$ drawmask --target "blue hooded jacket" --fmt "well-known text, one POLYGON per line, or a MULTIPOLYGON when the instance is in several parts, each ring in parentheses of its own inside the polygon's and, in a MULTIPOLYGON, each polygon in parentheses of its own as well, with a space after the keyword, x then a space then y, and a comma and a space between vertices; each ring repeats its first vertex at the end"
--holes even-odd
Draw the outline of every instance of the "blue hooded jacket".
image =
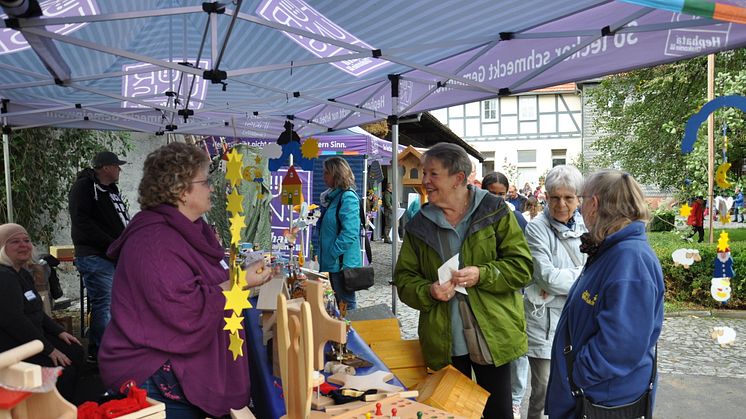
POLYGON ((324 214, 318 223, 319 231, 319 269, 323 272, 338 272, 345 268, 362 266, 362 256, 360 246, 360 202, 357 193, 351 189, 344 190, 335 188, 325 195, 328 205, 324 214), (340 255, 343 255, 343 266, 340 268, 339 259, 340 255), (337 210, 339 206, 339 226, 337 220, 337 210))
POLYGON ((636 221, 605 239, 594 256, 589 258, 584 271, 571 289, 557 327, 552 349, 551 370, 546 399, 546 412, 550 418, 575 418, 575 401, 570 392, 567 367, 563 351, 567 343, 568 328, 572 343, 574 360, 573 381, 595 403, 612 407, 635 401, 645 391, 650 381, 656 344, 662 328, 664 289, 663 276, 659 261, 647 242, 644 223, 636 221))

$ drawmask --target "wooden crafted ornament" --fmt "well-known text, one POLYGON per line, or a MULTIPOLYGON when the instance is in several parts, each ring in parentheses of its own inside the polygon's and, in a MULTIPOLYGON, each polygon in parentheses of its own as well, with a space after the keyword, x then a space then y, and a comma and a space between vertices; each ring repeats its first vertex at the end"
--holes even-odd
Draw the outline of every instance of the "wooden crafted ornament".
POLYGON ((314 358, 313 370, 324 370, 324 348, 327 341, 332 341, 340 343, 347 343, 346 327, 345 323, 339 320, 331 318, 326 311, 323 298, 324 286, 321 282, 313 280, 307 280, 305 284, 306 288, 306 299, 310 305, 313 329, 313 338, 314 358))

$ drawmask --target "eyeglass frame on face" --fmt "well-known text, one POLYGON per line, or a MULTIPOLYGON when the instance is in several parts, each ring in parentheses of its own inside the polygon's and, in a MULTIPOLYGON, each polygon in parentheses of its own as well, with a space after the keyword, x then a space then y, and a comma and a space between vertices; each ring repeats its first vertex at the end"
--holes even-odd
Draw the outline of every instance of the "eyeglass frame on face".
POLYGON ((577 204, 582 204, 583 199, 584 197, 580 195, 573 196, 561 196, 563 197, 555 196, 547 196, 547 200, 548 200, 550 204, 556 205, 563 202, 567 205, 574 205, 577 199, 577 204))
POLYGON ((210 178, 207 178, 203 180, 194 181, 188 182, 191 184, 202 184, 208 187, 209 188, 213 186, 210 178))

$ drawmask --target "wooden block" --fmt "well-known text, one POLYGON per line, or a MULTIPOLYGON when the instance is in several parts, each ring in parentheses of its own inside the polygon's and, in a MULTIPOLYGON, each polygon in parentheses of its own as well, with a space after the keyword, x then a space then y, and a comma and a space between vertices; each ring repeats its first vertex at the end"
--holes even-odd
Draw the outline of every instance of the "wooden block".
MULTIPOLYGON (((397 408, 397 416, 403 419, 417 418, 417 412, 423 412, 422 418, 433 419, 465 419, 465 417, 461 416, 407 399, 395 396, 376 402, 366 402, 362 405, 352 406, 345 411, 335 411, 334 413, 327 411, 333 418, 344 419, 361 419, 366 418, 366 414, 370 414, 374 418, 377 403, 381 403, 382 418, 390 417, 392 408, 397 408)), ((347 407, 353 403, 340 406, 347 407)))
POLYGON ((119 419, 147 419, 166 418, 165 411, 165 405, 161 402, 150 398, 146 398, 146 401, 151 405, 136 412, 125 415, 119 417, 119 419))
POLYGON ((334 401, 331 397, 320 395, 322 396, 317 396, 314 394, 312 398, 312 409, 317 410, 324 410, 328 406, 334 406, 334 401))
POLYGON ((425 362, 421 352, 420 344, 418 340, 393 340, 389 341, 380 341, 371 343, 370 346, 373 351, 386 365, 390 369, 403 368, 420 367, 425 368, 425 362))
POLYGON ((24 362, 19 362, 4 369, 0 369, 0 382, 8 386, 19 388, 32 388, 42 386, 42 381, 41 366, 24 362))
POLYGON ((489 393, 472 380, 461 373, 455 368, 449 365, 433 374, 420 384, 418 402, 460 415, 465 417, 477 419, 481 418, 489 393))
POLYGON ((393 375, 391 372, 381 371, 376 371, 367 375, 358 375, 352 376, 345 373, 340 373, 330 376, 327 380, 332 383, 340 385, 344 388, 350 388, 362 391, 374 389, 386 392, 396 392, 404 390, 401 386, 389 384, 385 382, 393 379, 393 375))
POLYGON ((231 418, 234 419, 255 419, 255 417, 248 407, 244 407, 243 409, 239 410, 235 410, 231 409, 230 414, 231 418))
POLYGON ((273 276, 271 280, 265 283, 259 288, 258 295, 259 295, 256 306, 256 309, 261 310, 275 310, 276 308, 277 295, 283 292, 283 285, 285 282, 285 276, 281 274, 273 276))
POLYGON ((70 260, 74 259, 75 255, 74 246, 72 245, 54 245, 49 247, 49 253, 56 258, 60 260, 70 260))
POLYGON ((407 389, 417 389, 422 382, 428 377, 427 369, 423 367, 413 367, 411 368, 403 368, 391 369, 391 372, 404 384, 407 389))
POLYGON ((363 339, 367 343, 370 345, 374 342, 381 341, 401 340, 401 334, 399 324, 397 318, 388 318, 386 319, 364 320, 352 321, 351 324, 353 328, 363 339))
POLYGON ((39 353, 43 350, 43 343, 39 340, 33 340, 10 350, 0 353, 0 369, 6 368, 23 360, 39 353))

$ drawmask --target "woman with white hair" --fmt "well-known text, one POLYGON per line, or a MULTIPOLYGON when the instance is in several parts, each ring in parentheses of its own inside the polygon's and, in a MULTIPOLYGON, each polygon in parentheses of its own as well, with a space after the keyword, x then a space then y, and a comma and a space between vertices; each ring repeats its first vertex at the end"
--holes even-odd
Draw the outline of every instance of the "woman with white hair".
POLYGON ((551 418, 566 418, 608 416, 610 408, 616 409, 620 417, 649 417, 653 409, 655 386, 656 355, 655 348, 662 327, 664 285, 660 262, 647 241, 645 226, 649 218, 649 211, 639 184, 629 174, 614 170, 604 170, 594 174, 587 180, 583 190, 582 213, 589 231, 581 237, 581 250, 588 255, 584 270, 571 289, 557 327, 552 349, 551 370, 546 402, 546 411, 551 418))
POLYGON ((569 290, 580 274, 586 258, 580 251, 580 236, 586 232, 585 224, 578 210, 583 183, 583 176, 574 166, 559 165, 550 170, 546 177, 545 185, 548 198, 548 204, 542 213, 532 220, 525 229, 525 234, 533 260, 533 275, 531 284, 525 289, 524 302, 527 321, 528 355, 531 372, 531 392, 528 414, 529 419, 543 418, 544 404, 550 368, 551 350, 556 327, 569 290))

